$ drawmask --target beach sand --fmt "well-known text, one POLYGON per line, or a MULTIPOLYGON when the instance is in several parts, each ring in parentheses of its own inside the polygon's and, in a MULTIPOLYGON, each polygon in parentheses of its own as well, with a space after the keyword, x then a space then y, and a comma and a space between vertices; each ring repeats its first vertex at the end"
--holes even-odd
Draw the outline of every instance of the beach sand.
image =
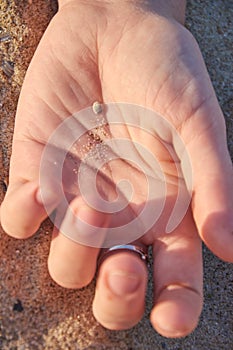
MULTIPOLYGON (((171 340, 161 337, 152 328, 148 319, 152 297, 152 282, 150 277, 147 295, 147 304, 145 316, 139 325, 128 331, 107 331, 94 320, 91 310, 91 303, 94 291, 94 283, 79 291, 63 289, 55 284, 48 275, 46 262, 49 249, 51 226, 47 221, 35 236, 25 241, 14 240, 0 231, 0 350, 11 350, 107 349, 128 350, 136 349, 202 350, 233 350, 233 265, 222 262, 204 247, 204 290, 205 298, 204 307, 198 327, 192 334, 183 339, 171 340)), ((0 26, 10 34, 12 40, 0 43, 0 63, 6 60, 14 62, 14 74, 8 78, 0 68, 0 131, 1 135, 0 168, 0 201, 3 197, 8 174, 15 113, 20 90, 27 67, 39 41, 50 20, 56 11, 56 1, 48 0, 0 0, 0 26)), ((218 98, 226 119, 229 149, 233 156, 233 86, 232 77, 233 55, 233 0, 190 0, 188 3, 186 24, 196 38, 200 46, 218 98)))

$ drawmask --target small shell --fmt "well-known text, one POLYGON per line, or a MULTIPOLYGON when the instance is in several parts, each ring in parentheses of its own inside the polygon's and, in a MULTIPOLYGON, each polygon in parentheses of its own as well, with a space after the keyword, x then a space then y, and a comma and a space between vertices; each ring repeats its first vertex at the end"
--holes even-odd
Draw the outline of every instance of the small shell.
POLYGON ((14 73, 14 64, 13 62, 4 60, 2 63, 2 69, 5 74, 10 78, 14 73))
POLYGON ((102 105, 100 102, 96 101, 95 101, 92 106, 93 111, 96 115, 102 113, 103 110, 102 105))
POLYGON ((0 42, 6 42, 11 40, 11 38, 10 34, 6 33, 2 32, 4 33, 0 33, 0 42))

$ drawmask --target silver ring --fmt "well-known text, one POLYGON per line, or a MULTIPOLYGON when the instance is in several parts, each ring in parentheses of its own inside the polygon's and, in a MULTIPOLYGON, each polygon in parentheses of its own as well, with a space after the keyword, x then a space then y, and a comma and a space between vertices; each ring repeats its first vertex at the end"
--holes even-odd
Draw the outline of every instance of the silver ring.
POLYGON ((126 245, 116 245, 107 249, 100 257, 98 263, 98 267, 100 266, 107 257, 113 254, 117 253, 121 251, 126 251, 135 254, 137 254, 142 261, 144 261, 148 268, 149 266, 149 260, 148 255, 146 250, 141 247, 134 245, 128 244, 124 244, 126 245))

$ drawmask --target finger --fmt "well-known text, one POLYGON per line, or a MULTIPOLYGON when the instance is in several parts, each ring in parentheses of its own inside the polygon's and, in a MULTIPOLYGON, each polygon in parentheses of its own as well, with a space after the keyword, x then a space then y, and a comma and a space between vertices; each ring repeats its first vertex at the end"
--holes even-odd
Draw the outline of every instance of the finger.
MULTIPOLYGON (((16 238, 26 238, 34 234, 39 227, 41 222, 49 215, 60 201, 60 195, 57 190, 57 186, 53 176, 48 177, 47 182, 47 191, 45 188, 44 193, 46 193, 46 201, 47 205, 45 210, 40 194, 39 183, 40 160, 43 149, 43 145, 35 141, 14 141, 13 153, 11 163, 9 184, 5 198, 1 206, 1 223, 6 233, 16 238)), ((52 170, 47 172, 52 174, 52 170)))
POLYGON ((155 242, 153 247, 154 259, 154 306, 151 313, 151 322, 153 326, 162 336, 174 338, 186 336, 196 327, 202 308, 202 265, 201 240, 197 233, 190 211, 175 232, 168 234, 155 242))
POLYGON ((103 241, 108 223, 108 216, 105 214, 87 206, 81 198, 76 198, 71 202, 59 232, 57 228, 54 229, 48 261, 48 266, 50 274, 54 281, 60 285, 67 288, 81 288, 89 284, 95 275, 96 267, 96 263, 99 252, 98 244, 101 245, 101 241, 103 241), (93 246, 81 244, 79 242, 90 242, 93 246))
MULTIPOLYGON (((232 166, 231 160, 227 149, 225 125, 223 116, 215 96, 213 96, 208 101, 202 104, 184 124, 182 128, 182 136, 185 142, 187 151, 190 156, 193 170, 193 192, 192 205, 194 218, 200 235, 206 244, 217 256, 226 261, 233 262, 233 220, 232 211, 233 207, 232 166)), ((190 174, 185 174, 185 169, 184 172, 187 181, 190 174)))
POLYGON ((4 200, 1 206, 0 214, 1 224, 5 232, 12 236, 16 238, 26 238, 30 236, 37 231, 39 227, 41 222, 46 218, 47 214, 44 208, 42 203, 37 200, 38 184, 34 182, 20 182, 14 186, 10 186, 8 190, 4 200))
POLYGON ((1 224, 6 233, 16 238, 26 238, 32 235, 39 227, 41 222, 46 218, 47 214, 45 209, 38 196, 39 187, 39 183, 38 179, 39 175, 39 168, 40 156, 42 152, 43 146, 35 141, 20 142, 15 140, 13 147, 13 153, 11 161, 9 184, 5 197, 1 206, 1 224))
POLYGON ((93 303, 93 312, 96 319, 106 328, 114 330, 126 329, 130 328, 139 322, 144 312, 145 296, 147 281, 147 269, 145 264, 139 257, 127 252, 119 252, 105 259, 100 267, 97 282, 96 291, 93 303))

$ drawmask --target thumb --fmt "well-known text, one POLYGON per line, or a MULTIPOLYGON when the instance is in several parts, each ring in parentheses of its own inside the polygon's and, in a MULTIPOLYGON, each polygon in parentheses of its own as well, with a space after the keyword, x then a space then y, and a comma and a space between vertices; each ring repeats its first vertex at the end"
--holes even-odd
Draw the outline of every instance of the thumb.
MULTIPOLYGON (((216 96, 214 94, 194 112, 191 117, 187 119, 183 125, 181 134, 186 146, 186 149, 191 159, 193 174, 193 189, 192 204, 193 214, 200 236, 205 243, 217 256, 226 261, 233 262, 233 223, 232 208, 233 210, 232 164, 227 147, 226 136, 226 129, 223 115, 220 108, 216 96)), ((184 171, 184 176, 188 175, 184 171)))

